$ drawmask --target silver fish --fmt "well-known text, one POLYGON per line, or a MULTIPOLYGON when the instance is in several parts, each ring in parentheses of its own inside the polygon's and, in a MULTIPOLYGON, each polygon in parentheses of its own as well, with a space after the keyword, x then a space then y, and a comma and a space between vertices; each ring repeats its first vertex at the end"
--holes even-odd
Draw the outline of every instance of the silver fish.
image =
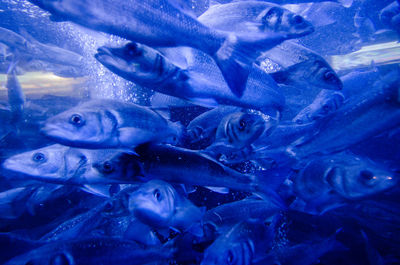
POLYGON ((234 112, 239 110, 239 108, 230 106, 220 106, 205 112, 201 114, 195 118, 188 124, 187 129, 187 133, 190 143, 195 143, 204 139, 213 138, 219 125, 221 120, 227 115, 234 112))
POLYGON ((247 223, 246 221, 242 221, 233 226, 230 230, 220 236, 205 250, 203 259, 200 265, 225 264, 237 264, 250 265, 261 256, 265 256, 265 252, 272 244, 274 234, 262 223, 247 223))
POLYGON ((221 5, 215 5, 211 7, 203 14, 199 17, 199 21, 210 27, 220 30, 245 33, 252 32, 287 32, 297 37, 301 37, 309 34, 313 32, 314 28, 312 24, 301 16, 298 15, 276 4, 264 2, 250 1, 242 1, 221 5))
POLYGON ((203 233, 200 221, 201 221, 203 214, 202 210, 191 203, 191 202, 176 191, 172 185, 160 180, 151 180, 141 186, 134 192, 130 195, 129 202, 129 210, 141 221, 153 227, 161 229, 166 228, 171 228, 177 231, 184 232, 189 231, 196 235, 201 236, 203 233))
POLYGON ((12 118, 11 117, 11 121, 12 123, 16 123, 21 122, 24 109, 24 107, 26 100, 25 95, 20 84, 16 75, 16 70, 17 62, 13 62, 12 64, 11 62, 10 68, 7 74, 7 85, 6 83, 8 97, 8 101, 10 106, 12 118))
POLYGON ((92 148, 103 148, 132 147, 142 143, 151 141, 162 142, 177 142, 181 134, 182 129, 179 124, 173 124, 157 113, 149 108, 143 107, 135 104, 103 99, 105 100, 92 100, 57 115, 48 119, 42 129, 43 133, 50 138, 58 142, 75 147, 92 148))
POLYGON ((200 67, 191 67, 185 70, 177 66, 159 52, 151 48, 141 44, 135 43, 129 43, 120 48, 100 47, 95 57, 110 70, 124 78, 134 82, 142 86, 147 87, 161 93, 187 100, 195 104, 207 107, 216 107, 220 105, 229 105, 266 111, 276 112, 276 110, 284 107, 284 98, 274 80, 268 75, 263 72, 258 66, 254 65, 249 69, 249 75, 245 90, 240 98, 230 91, 216 65, 211 58, 203 58, 207 55, 192 52, 202 61, 200 67))
POLYGON ((310 161, 293 180, 294 184, 294 191, 296 195, 305 201, 310 209, 314 209, 321 211, 334 208, 343 203, 348 199, 354 200, 364 198, 379 193, 395 186, 397 182, 396 176, 391 172, 365 158, 352 155, 348 153, 338 153, 338 154, 317 158, 310 161))
POLYGON ((109 237, 94 237, 90 238, 52 242, 13 258, 4 264, 10 265, 13 264, 25 264, 27 263, 45 265, 46 264, 89 264, 104 263, 108 264, 115 263, 144 264, 165 261, 171 258, 174 250, 170 246, 158 247, 149 247, 143 248, 137 243, 133 241, 109 237))
POLYGON ((338 91, 326 90, 322 90, 317 96, 311 104, 299 112, 293 119, 294 122, 301 124, 312 122, 316 120, 319 120, 333 113, 343 105, 344 99, 344 95, 338 91))
POLYGON ((0 27, 0 41, 7 45, 11 50, 15 54, 32 59, 45 61, 51 63, 55 63, 63 65, 68 65, 76 67, 82 67, 83 63, 83 57, 76 53, 53 45, 44 44, 32 38, 33 37, 26 38, 12 31, 2 27, 0 27))

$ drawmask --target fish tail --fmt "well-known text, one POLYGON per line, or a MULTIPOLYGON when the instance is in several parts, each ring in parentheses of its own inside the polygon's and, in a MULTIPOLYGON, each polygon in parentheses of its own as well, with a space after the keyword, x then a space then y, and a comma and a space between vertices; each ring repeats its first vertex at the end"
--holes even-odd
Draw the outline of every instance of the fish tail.
POLYGON ((353 0, 337 0, 337 2, 341 4, 343 6, 347 8, 351 7, 353 3, 353 0))
POLYGON ((241 97, 243 95, 246 85, 248 76, 252 67, 252 63, 261 55, 261 52, 268 50, 274 47, 290 37, 286 34, 264 35, 266 34, 252 34, 249 36, 244 37, 233 34, 229 34, 221 46, 213 56, 214 59, 220 69, 222 74, 230 89, 237 97, 241 97))

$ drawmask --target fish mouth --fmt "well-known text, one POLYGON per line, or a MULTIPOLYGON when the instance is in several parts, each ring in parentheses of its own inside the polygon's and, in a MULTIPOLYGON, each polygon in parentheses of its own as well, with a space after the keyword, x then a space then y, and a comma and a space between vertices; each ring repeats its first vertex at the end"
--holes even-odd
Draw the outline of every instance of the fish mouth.
POLYGON ((2 167, 4 169, 9 170, 15 172, 20 171, 20 167, 18 167, 19 163, 16 161, 11 159, 7 159, 3 162, 2 167))

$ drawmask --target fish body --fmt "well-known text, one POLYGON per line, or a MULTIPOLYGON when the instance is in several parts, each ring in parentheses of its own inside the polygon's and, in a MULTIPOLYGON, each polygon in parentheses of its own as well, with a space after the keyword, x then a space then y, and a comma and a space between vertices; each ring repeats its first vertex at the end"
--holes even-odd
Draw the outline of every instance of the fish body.
POLYGON ((0 27, 0 42, 5 44, 17 55, 31 59, 39 60, 63 65, 68 65, 76 67, 81 67, 83 62, 83 57, 76 53, 53 45, 44 44, 32 38, 28 39, 12 31, 2 27, 0 27))
POLYGON ((263 223, 248 223, 243 221, 236 224, 229 230, 220 236, 205 250, 203 259, 201 263, 202 265, 217 264, 244 264, 248 265, 253 263, 261 253, 261 256, 272 243, 273 235, 263 223))
POLYGON ((25 179, 30 179, 42 181, 50 183, 74 185, 102 184, 125 183, 131 183, 130 176, 138 171, 132 171, 133 167, 130 167, 130 172, 124 171, 125 162, 120 160, 115 160, 110 162, 111 158, 124 153, 124 150, 112 149, 85 149, 73 148, 57 144, 26 152, 9 157, 3 164, 4 169, 21 174, 18 178, 25 179))
POLYGON ((281 209, 274 204, 266 200, 252 198, 246 198, 246 199, 229 203, 224 204, 211 209, 206 212, 203 218, 203 225, 211 225, 219 234, 223 232, 227 227, 229 228, 243 220, 254 220, 265 221, 269 219, 281 209))
POLYGON ((332 207, 326 205, 346 202, 346 200, 355 200, 364 198, 381 192, 389 189, 396 185, 397 179, 395 175, 384 167, 378 165, 365 158, 360 157, 345 153, 339 153, 337 154, 314 159, 309 162, 293 180, 295 194, 317 209, 323 209, 323 207, 332 207))
POLYGON ((312 122, 320 119, 329 115, 333 113, 342 106, 345 99, 343 93, 337 91, 327 90, 322 90, 316 97, 312 103, 308 106, 299 112, 293 119, 294 122, 301 124, 312 122))
POLYGON ((68 20, 86 27, 96 30, 116 35, 129 40, 157 47, 189 46, 200 50, 212 56, 217 63, 229 87, 235 95, 241 96, 245 88, 249 68, 254 60, 259 54, 260 48, 266 46, 272 47, 291 37, 291 35, 285 32, 273 34, 246 36, 238 36, 234 34, 215 30, 204 25, 178 7, 174 1, 161 0, 141 1, 135 0, 115 2, 111 1, 85 1, 65 0, 56 2, 47 0, 31 0, 32 3, 50 12, 59 20, 68 20))
POLYGON ((8 100, 10 107, 12 116, 11 121, 12 123, 16 123, 21 121, 22 119, 23 112, 26 99, 19 81, 16 74, 16 69, 15 71, 16 64, 12 63, 13 64, 9 70, 7 76, 7 81, 6 86, 7 88, 8 100))
POLYGON ((321 124, 319 131, 312 139, 294 147, 290 151, 299 156, 297 157, 304 157, 320 153, 331 153, 343 150, 357 143, 397 126, 399 121, 400 110, 394 101, 397 101, 397 74, 393 72, 387 75, 383 80, 376 81, 372 87, 366 92, 346 100, 344 104, 340 109, 336 111, 334 116, 329 118, 321 124))
POLYGON ((268 68, 265 69, 273 76, 274 80, 280 83, 290 85, 300 83, 312 88, 340 90, 344 87, 340 79, 335 72, 323 58, 314 52, 292 41, 288 41, 264 53, 263 58, 258 59, 261 65, 277 64, 280 68, 268 71, 268 68))
POLYGON ((131 103, 126 103, 113 100, 92 100, 48 119, 42 129, 43 133, 50 138, 58 142, 71 146, 87 148, 102 148, 133 147, 139 144, 150 141, 169 142, 176 142, 180 134, 181 129, 179 125, 173 124, 151 109, 131 103))
POLYGON ((144 264, 165 261, 171 257, 173 250, 166 248, 143 248, 135 242, 116 238, 95 237, 90 238, 61 241, 52 242, 13 258, 4 264, 23 264, 27 263, 38 264, 101 264, 121 263, 134 264, 144 264))
POLYGON ((147 178, 152 178, 161 179, 165 181, 176 183, 182 183, 192 185, 219 187, 224 187, 246 191, 255 191, 258 184, 254 176, 246 174, 242 174, 225 166, 220 163, 197 151, 165 145, 151 145, 138 146, 135 150, 141 160, 143 173, 141 174, 147 178), (181 173, 186 171, 186 175, 181 173))
POLYGON ((175 188, 166 182, 159 180, 152 180, 142 185, 134 192, 129 196, 129 210, 141 221, 153 227, 161 229, 164 228, 171 228, 181 232, 185 232, 190 230, 195 234, 202 235, 202 231, 200 223, 203 213, 199 208, 194 205, 175 190, 175 188))
POLYGON ((220 106, 205 112, 201 114, 195 118, 188 124, 187 129, 188 141, 191 143, 195 143, 203 139, 214 138, 219 124, 222 119, 227 115, 236 111, 240 108, 229 106, 220 106))
POLYGON ((211 7, 199 17, 199 21, 203 23, 209 27, 225 31, 238 32, 244 33, 253 31, 258 32, 287 32, 299 37, 307 35, 313 32, 314 28, 311 23, 302 17, 284 8, 279 5, 267 2, 247 1, 240 1, 221 5, 215 5, 211 7))
POLYGON ((378 15, 380 16, 380 20, 384 25, 389 27, 392 28, 398 32, 400 32, 400 5, 398 2, 394 1, 393 2, 381 10, 380 14, 378 15))
POLYGON ((245 90, 239 98, 232 92, 226 84, 215 63, 211 58, 203 54, 192 51, 195 57, 196 63, 190 64, 194 66, 187 69, 181 68, 172 63, 168 58, 157 51, 144 45, 136 43, 129 43, 120 48, 100 47, 96 56, 97 59, 112 71, 126 79, 164 94, 180 98, 201 106, 210 107, 216 107, 220 105, 229 105, 265 111, 277 110, 283 108, 284 104, 284 98, 274 80, 268 75, 263 72, 258 66, 254 65, 249 69, 249 74, 245 90))

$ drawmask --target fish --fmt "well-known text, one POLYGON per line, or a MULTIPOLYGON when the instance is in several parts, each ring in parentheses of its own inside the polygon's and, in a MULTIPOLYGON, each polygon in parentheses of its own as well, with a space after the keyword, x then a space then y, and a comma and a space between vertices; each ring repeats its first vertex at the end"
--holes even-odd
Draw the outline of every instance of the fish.
POLYGON ((223 204, 214 208, 209 210, 205 213, 202 221, 205 228, 211 229, 219 234, 221 234, 225 231, 243 220, 254 221, 261 221, 263 222, 271 219, 272 215, 273 216, 281 210, 277 205, 268 201, 255 196, 251 196, 241 200, 223 204))
POLYGON ((10 30, 2 27, 0 27, 0 41, 9 47, 12 52, 20 57, 44 61, 63 65, 67 65, 77 67, 83 67, 83 57, 77 53, 52 45, 44 44, 29 36, 25 37, 10 30))
POLYGON ((380 19, 381 22, 385 25, 393 29, 399 33, 400 33, 400 5, 398 2, 394 1, 393 2, 381 10, 379 15, 380 19))
POLYGON ((178 124, 174 124, 168 121, 161 115, 149 108, 143 107, 132 103, 128 103, 115 100, 101 99, 97 100, 92 100, 47 119, 44 126, 41 131, 44 135, 59 143, 75 147, 90 148, 130 148, 149 141, 176 143, 181 135, 182 127, 178 124))
POLYGON ((164 261, 165 262, 172 257, 174 249, 169 246, 159 247, 149 247, 143 248, 137 243, 133 241, 109 237, 91 237, 91 238, 68 240, 64 241, 62 240, 49 243, 20 255, 13 258, 5 263, 3 263, 8 265, 15 264, 24 264, 28 263, 35 264, 71 264, 118 263, 141 264, 145 264, 164 261))
POLYGON ((301 124, 312 122, 320 119, 332 114, 333 113, 342 106, 345 99, 343 93, 337 91, 327 90, 322 90, 317 96, 311 104, 302 110, 293 118, 293 122, 301 124))
POLYGON ((293 156, 297 156, 299 159, 319 154, 328 154, 334 152, 338 152, 380 133, 395 127, 398 125, 400 110, 396 105, 398 91, 397 87, 398 79, 397 70, 388 73, 381 80, 377 80, 369 90, 355 96, 347 99, 342 107, 335 112, 335 115, 323 122, 319 129, 319 133, 307 141, 300 142, 291 146, 287 151, 293 156))
POLYGON ((140 170, 133 171, 134 165, 130 166, 127 172, 127 165, 133 164, 122 159, 114 160, 111 164, 110 159, 119 154, 124 154, 129 151, 117 149, 87 149, 73 148, 57 144, 49 146, 37 149, 14 155, 8 158, 3 162, 2 167, 13 175, 18 174, 18 179, 26 181, 33 180, 51 184, 72 185, 76 186, 82 190, 95 195, 107 197, 111 195, 114 187, 119 187, 119 184, 137 184, 140 180, 134 181, 133 175, 140 170))
POLYGON ((233 226, 230 230, 218 237, 204 252, 204 257, 200 264, 202 265, 219 264, 252 264, 259 259, 272 244, 273 238, 273 233, 262 223, 254 223, 242 221, 233 226))
POLYGON ((311 50, 294 42, 286 41, 286 42, 264 53, 263 57, 258 59, 259 64, 273 76, 274 80, 281 84, 291 85, 302 84, 308 87, 313 87, 321 89, 341 90, 343 87, 342 81, 328 63, 322 57, 311 50), (276 64, 280 67, 268 71, 268 66, 272 63, 276 64))
MULTIPOLYGON (((352 5, 353 1, 354 0, 267 0, 251 0, 254 1, 262 1, 279 4, 282 5, 292 4, 307 3, 311 3, 330 2, 340 3, 345 7, 349 7, 352 5)), ((215 0, 220 3, 225 3, 232 2, 232 0, 215 0)), ((233 0, 236 1, 249 1, 247 0, 233 0)))
POLYGON ((268 116, 264 116, 254 113, 234 112, 223 118, 218 126, 214 143, 207 147, 204 151, 205 152, 220 161, 224 160, 225 162, 232 161, 233 157, 237 160, 237 153, 248 152, 252 152, 254 142, 266 131, 273 131, 278 122, 274 119, 268 116))
POLYGON ((173 183, 181 183, 191 185, 196 185, 210 187, 224 187, 244 191, 261 191, 266 184, 252 175, 240 173, 216 161, 209 156, 198 151, 165 145, 148 144, 136 147, 135 151, 139 156, 141 162, 142 174, 144 180, 153 178, 160 179, 173 183), (189 174, 181 174, 186 171, 189 174))
POLYGON ((10 122, 15 124, 22 121, 23 111, 24 111, 24 107, 26 100, 25 95, 19 82, 16 73, 16 67, 19 62, 12 62, 7 74, 7 81, 6 86, 7 88, 8 100, 10 107, 12 117, 10 122))
MULTIPOLYGON (((274 80, 255 65, 250 68, 246 88, 243 92, 240 98, 230 91, 216 65, 211 59, 202 63, 201 69, 194 69, 192 68, 184 69, 177 66, 159 52, 147 46, 137 43, 131 42, 120 48, 114 48, 103 46, 99 48, 95 58, 109 69, 120 76, 139 85, 155 90, 157 92, 180 98, 201 106, 214 108, 220 105, 230 105, 274 113, 278 110, 283 108, 285 100, 274 80)), ((205 57, 204 53, 198 56, 205 57)))
POLYGON ((291 34, 296 38, 308 35, 314 32, 314 28, 312 24, 303 17, 288 10, 279 5, 266 2, 248 1, 240 1, 221 5, 215 5, 210 8, 198 18, 199 21, 212 28, 225 31, 246 33, 251 32, 287 32, 291 34))
POLYGON ((167 47, 186 46, 198 49, 213 57, 232 93, 240 97, 244 92, 249 70, 253 61, 259 56, 260 50, 266 47, 272 47, 291 37, 291 33, 283 32, 272 34, 239 35, 215 30, 206 26, 179 8, 174 1, 160 0, 143 1, 131 0, 127 2, 100 1, 83 1, 65 0, 56 2, 47 0, 30 0, 30 2, 51 13, 54 20, 63 21, 67 20, 88 28, 119 36, 126 39, 155 47, 167 47), (102 14, 100 20, 98 14, 102 14), (129 21, 129 23, 121 22, 122 21, 129 21))
POLYGON ((340 242, 336 239, 337 234, 343 229, 339 228, 335 234, 327 238, 324 238, 310 242, 296 244, 289 246, 286 245, 275 248, 271 251, 263 258, 252 264, 260 265, 263 264, 267 265, 271 264, 288 264, 286 265, 302 264, 309 265, 314 264, 324 255, 330 252, 347 250, 347 248, 340 242))
POLYGON ((140 220, 144 223, 156 228, 161 229, 170 228, 181 233, 189 231, 195 235, 201 237, 203 233, 202 227, 200 222, 204 213, 201 209, 197 207, 181 194, 171 185, 161 180, 151 180, 148 182, 143 184, 134 192, 129 196, 129 210, 140 220))
POLYGON ((329 210, 344 204, 350 200, 358 200, 369 197, 387 190, 395 186, 397 182, 397 178, 394 173, 383 167, 365 158, 348 153, 338 153, 336 154, 313 159, 307 163, 301 171, 293 179, 294 184, 293 188, 296 195, 308 203, 310 210, 315 208, 317 212, 329 210))
POLYGON ((239 108, 231 106, 220 106, 205 112, 201 114, 192 120, 187 126, 186 131, 187 136, 190 143, 195 143, 200 141, 204 139, 211 139, 215 138, 216 131, 222 119, 227 115, 234 112, 239 110, 239 108))

